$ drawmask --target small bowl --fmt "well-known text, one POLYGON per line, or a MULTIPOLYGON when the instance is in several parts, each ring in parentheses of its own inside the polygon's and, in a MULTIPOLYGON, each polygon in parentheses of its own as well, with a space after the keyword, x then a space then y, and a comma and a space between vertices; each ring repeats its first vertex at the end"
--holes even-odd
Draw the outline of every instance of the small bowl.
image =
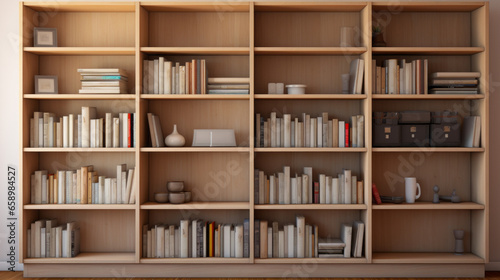
POLYGON ((184 188, 184 182, 182 181, 169 181, 171 182, 167 182, 167 190, 170 192, 182 192, 184 188))
POLYGON ((184 203, 185 199, 185 194, 182 192, 178 193, 169 193, 169 199, 170 203, 175 204, 180 204, 184 203))
POLYGON ((168 202, 168 193, 155 193, 154 196, 155 201, 159 203, 164 203, 168 202))
POLYGON ((288 95, 289 94, 296 95, 301 94, 305 94, 305 91, 306 85, 300 84, 289 84, 291 85, 286 85, 288 95))
POLYGON ((185 197, 185 201, 183 202, 190 202, 191 200, 191 192, 189 191, 185 191, 187 192, 184 192, 185 197))

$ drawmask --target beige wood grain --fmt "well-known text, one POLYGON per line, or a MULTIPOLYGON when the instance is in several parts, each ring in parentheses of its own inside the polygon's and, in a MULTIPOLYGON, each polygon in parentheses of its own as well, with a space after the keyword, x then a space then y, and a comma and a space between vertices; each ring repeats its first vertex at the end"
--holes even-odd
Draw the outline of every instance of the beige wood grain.
POLYGON ((439 211, 427 210, 412 210, 402 211, 380 210, 374 210, 372 223, 373 227, 373 252, 447 252, 454 253, 455 241, 452 230, 461 229, 465 230, 464 247, 465 252, 471 252, 471 238, 476 233, 471 232, 471 210, 443 210, 439 211))
POLYGON ((229 265, 238 264, 247 264, 251 263, 250 258, 229 258, 213 257, 208 258, 188 258, 190 259, 182 258, 142 258, 139 262, 146 264, 185 264, 189 265, 194 264, 225 264, 229 265))
POLYGON ((23 4, 37 11, 46 12, 56 12, 54 13, 63 12, 133 12, 135 7, 133 3, 129 2, 98 2, 94 3, 82 2, 26 2, 23 4))
POLYGON ((53 100, 135 100, 135 94, 24 94, 24 99, 31 99, 46 100, 44 99, 53 100))
POLYGON ((133 253, 123 253, 119 252, 113 253, 97 253, 93 252, 91 253, 85 252, 81 252, 77 257, 71 258, 34 258, 26 259, 24 263, 31 264, 49 264, 53 263, 64 264, 72 264, 105 263, 134 263, 133 253))
POLYGON ((141 6, 145 8, 147 11, 158 12, 249 12, 249 2, 245 2, 243 1, 239 2, 217 1, 190 2, 178 1, 169 1, 167 2, 141 2, 141 6))
POLYGON ((249 16, 248 12, 215 12, 149 12, 149 47, 249 47, 249 16), (166 29, 165 26, 176 27, 166 29))
MULTIPOLYGON (((66 116, 70 114, 74 114, 75 116, 82 113, 82 107, 96 107, 96 118, 105 118, 105 113, 112 113, 114 117, 118 117, 119 113, 135 113, 135 105, 134 100, 122 100, 118 99, 116 100, 74 100, 70 102, 63 100, 46 100, 40 103, 38 110, 42 112, 50 112, 56 114, 56 118, 59 117, 66 116)), ((33 113, 30 114, 33 116, 33 113)))
POLYGON ((437 263, 484 263, 484 259, 481 258, 473 254, 467 253, 462 255, 458 255, 453 253, 374 253, 373 262, 376 263, 408 263, 412 264, 419 263, 430 263, 428 264, 437 263))
POLYGON ((203 202, 193 201, 187 203, 177 204, 167 203, 147 202, 141 205, 140 209, 149 210, 177 210, 181 209, 188 210, 214 209, 221 210, 229 210, 233 209, 242 210, 248 210, 250 205, 248 202, 231 202, 233 201, 213 202, 209 201, 203 202))
POLYGON ((24 209, 31 210, 135 210, 135 204, 30 204, 24 206, 24 209))
POLYGON ((295 265, 307 263, 311 262, 317 264, 358 264, 367 263, 367 258, 268 258, 266 259, 256 259, 255 262, 257 264, 264 264, 273 265, 280 264, 295 265))
POLYGON ((51 47, 25 47, 23 51, 39 55, 134 55, 136 50, 132 47, 59 47, 55 48, 51 47))
MULTIPOLYGON (((81 87, 81 76, 76 70, 80 68, 120 68, 125 70, 128 76, 128 93, 134 93, 135 85, 135 60, 133 55, 129 56, 39 56, 39 75, 53 75, 58 76, 59 84, 59 93, 64 94, 68 93, 76 95, 81 87)), ((25 93, 33 93, 34 87, 32 87, 25 90, 25 93)))
POLYGON ((444 3, 439 1, 437 2, 432 2, 428 1, 424 2, 400 2, 396 3, 392 2, 373 2, 373 12, 386 11, 393 11, 416 12, 470 12, 475 10, 483 6, 485 2, 458 2, 444 3))
POLYGON ((484 52, 485 49, 484 46, 474 47, 448 47, 437 46, 433 47, 373 47, 372 50, 374 54, 409 54, 413 55, 417 54, 424 55, 422 54, 433 55, 469 55, 484 52))
POLYGON ((260 12, 323 12, 327 11, 332 12, 358 12, 362 10, 366 7, 366 2, 301 2, 281 2, 275 1, 271 2, 257 1, 255 3, 255 11, 260 12))
MULTIPOLYGON (((21 82, 21 90, 22 90, 21 94, 35 94, 35 86, 34 79, 35 75, 40 75, 39 68, 40 67, 39 62, 39 57, 33 54, 29 53, 23 53, 22 62, 22 68, 23 74, 19 77, 22 77, 21 82)), ((48 75, 53 75, 51 74, 45 74, 48 75)))
POLYGON ((261 12, 259 11, 255 13, 255 46, 262 47, 340 47, 340 27, 345 26, 354 27, 356 31, 355 35, 357 36, 359 46, 361 33, 360 22, 360 16, 359 12, 261 12))
POLYGON ((162 224, 179 226, 180 220, 188 219, 190 220, 199 219, 205 222, 215 222, 215 224, 234 224, 232 225, 243 224, 244 218, 248 218, 249 214, 249 210, 234 210, 230 211, 220 210, 193 210, 189 211, 185 210, 148 210, 149 224, 150 227, 156 224, 162 224))

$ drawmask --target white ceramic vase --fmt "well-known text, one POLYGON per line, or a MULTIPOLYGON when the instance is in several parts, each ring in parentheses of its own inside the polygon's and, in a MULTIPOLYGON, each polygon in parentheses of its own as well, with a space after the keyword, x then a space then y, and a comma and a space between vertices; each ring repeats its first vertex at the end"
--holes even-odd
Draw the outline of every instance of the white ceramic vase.
POLYGON ((165 145, 169 147, 180 147, 184 146, 185 143, 185 139, 182 135, 178 133, 176 124, 174 124, 174 129, 172 133, 165 138, 165 145))

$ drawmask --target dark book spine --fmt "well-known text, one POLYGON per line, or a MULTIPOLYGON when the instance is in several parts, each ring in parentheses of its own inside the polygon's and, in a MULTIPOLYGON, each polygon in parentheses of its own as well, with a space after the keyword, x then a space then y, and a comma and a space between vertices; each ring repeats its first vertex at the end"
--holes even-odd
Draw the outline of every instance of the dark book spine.
POLYGON ((319 182, 314 182, 314 197, 313 195, 314 200, 313 203, 315 204, 319 204, 319 182))
POLYGON ((260 147, 264 147, 264 117, 261 117, 260 120, 260 147))
POLYGON ((197 246, 197 256, 199 257, 203 257, 203 223, 202 221, 198 221, 197 224, 197 228, 196 230, 197 234, 197 238, 196 242, 197 246))
POLYGON ((243 242, 244 247, 243 252, 243 257, 245 258, 249 258, 250 254, 250 247, 249 240, 250 242, 249 236, 250 234, 249 219, 244 219, 244 225, 243 223, 244 230, 244 234, 243 238, 244 244, 243 242))
POLYGON ((254 171, 254 204, 259 204, 259 171, 260 170, 256 169, 254 171))
POLYGON ((255 232, 254 241, 254 257, 256 258, 260 258, 260 221, 256 219, 254 222, 254 234, 255 232))

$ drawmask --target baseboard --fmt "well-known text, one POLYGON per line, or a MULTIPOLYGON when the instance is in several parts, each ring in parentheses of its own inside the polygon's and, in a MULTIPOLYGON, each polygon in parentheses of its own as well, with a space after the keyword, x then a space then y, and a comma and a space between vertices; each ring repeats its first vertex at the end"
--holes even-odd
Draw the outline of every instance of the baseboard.
POLYGON ((487 263, 485 267, 486 271, 500 271, 500 262, 489 262, 491 263, 487 263))

